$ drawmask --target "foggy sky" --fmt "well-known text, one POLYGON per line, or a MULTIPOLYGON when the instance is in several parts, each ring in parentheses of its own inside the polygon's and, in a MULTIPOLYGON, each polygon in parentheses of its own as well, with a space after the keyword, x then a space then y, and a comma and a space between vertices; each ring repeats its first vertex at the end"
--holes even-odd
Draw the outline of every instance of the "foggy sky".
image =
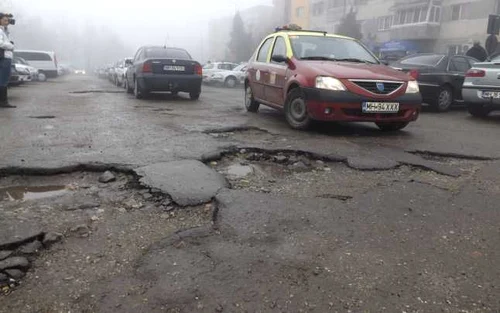
POLYGON ((96 24, 108 26, 121 36, 126 43, 135 47, 147 44, 158 44, 163 45, 167 40, 170 45, 181 46, 187 40, 201 40, 210 19, 234 14, 237 9, 244 9, 256 5, 272 5, 272 0, 175 0, 136 0, 132 1, 118 0, 13 0, 14 8, 21 8, 24 14, 41 16, 48 21, 68 20, 76 24, 82 24, 89 21, 96 24))

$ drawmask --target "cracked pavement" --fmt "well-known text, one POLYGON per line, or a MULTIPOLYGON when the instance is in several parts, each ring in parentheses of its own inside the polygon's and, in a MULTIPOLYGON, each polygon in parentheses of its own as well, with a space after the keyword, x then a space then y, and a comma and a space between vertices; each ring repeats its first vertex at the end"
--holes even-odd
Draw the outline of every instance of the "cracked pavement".
POLYGON ((500 274, 498 269, 500 177, 499 116, 479 121, 460 109, 444 114, 425 113, 404 131, 388 135, 367 124, 317 124, 310 132, 291 131, 280 113, 263 107, 257 115, 244 112, 242 89, 204 88, 200 102, 159 94, 141 102, 105 82, 92 77, 65 77, 54 81, 11 89, 12 101, 19 108, 0 112, 0 187, 27 181, 48 183, 57 178, 48 175, 62 174, 63 185, 82 180, 79 186, 95 182, 95 174, 77 174, 110 170, 121 173, 117 185, 101 185, 74 191, 82 197, 103 199, 100 213, 65 211, 64 206, 73 200, 68 194, 62 199, 0 204, 0 217, 14 225, 17 218, 66 234, 59 248, 43 251, 20 286, 1 299, 0 312, 414 312, 497 312, 500 307, 498 292, 500 274), (70 222, 81 223, 92 217, 87 238, 74 238, 66 231, 70 222), (122 211, 123 202, 133 208, 140 198, 146 205, 122 211), (73 266, 82 258, 88 261, 78 270, 73 266), (158 195, 158 202, 147 200, 158 195))

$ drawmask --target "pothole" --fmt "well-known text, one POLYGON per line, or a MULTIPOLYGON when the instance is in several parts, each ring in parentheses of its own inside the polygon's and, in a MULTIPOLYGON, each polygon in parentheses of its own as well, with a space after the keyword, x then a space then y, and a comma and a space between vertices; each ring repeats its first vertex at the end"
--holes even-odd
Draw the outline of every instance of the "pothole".
POLYGON ((29 116, 29 118, 36 119, 52 119, 56 118, 56 116, 50 115, 45 115, 41 116, 29 116))
POLYGON ((81 91, 72 91, 68 93, 73 94, 82 94, 99 93, 123 93, 126 91, 114 90, 83 90, 81 91))
POLYGON ((31 272, 36 272, 36 276, 44 276, 46 281, 55 275, 53 287, 56 293, 64 293, 66 287, 57 285, 57 281, 67 281, 68 274, 81 280, 98 280, 116 270, 131 270, 131 264, 122 260, 137 258, 142 254, 144 249, 156 241, 166 237, 179 230, 199 227, 212 224, 217 207, 215 203, 211 203, 179 209, 169 196, 158 190, 142 186, 136 176, 128 172, 107 172, 103 174, 98 172, 73 172, 48 176, 6 176, 0 178, 0 294, 9 294, 31 272), (51 244, 63 244, 66 249, 50 249, 51 244), (65 251, 80 251, 69 256, 65 251), (101 262, 98 270, 95 266, 95 262, 101 262), (52 272, 52 268, 57 268, 57 273, 52 272), (51 264, 46 275, 47 264, 51 264), (73 268, 75 264, 79 264, 78 269, 73 268), (85 262, 79 263, 83 257, 85 262))

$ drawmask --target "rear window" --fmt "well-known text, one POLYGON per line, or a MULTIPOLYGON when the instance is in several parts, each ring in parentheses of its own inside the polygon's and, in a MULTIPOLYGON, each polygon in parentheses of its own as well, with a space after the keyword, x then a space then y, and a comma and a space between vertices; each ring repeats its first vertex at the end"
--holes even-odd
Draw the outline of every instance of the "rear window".
POLYGON ((15 52, 15 56, 23 59, 29 61, 52 61, 52 59, 50 55, 46 53, 36 52, 15 52))
POLYGON ((401 64, 422 65, 427 66, 435 66, 443 59, 443 55, 421 55, 419 56, 409 57, 400 61, 401 64))
POLYGON ((146 58, 162 58, 183 59, 191 59, 191 57, 187 52, 187 51, 180 49, 173 49, 153 48, 148 48, 150 49, 146 49, 146 58))

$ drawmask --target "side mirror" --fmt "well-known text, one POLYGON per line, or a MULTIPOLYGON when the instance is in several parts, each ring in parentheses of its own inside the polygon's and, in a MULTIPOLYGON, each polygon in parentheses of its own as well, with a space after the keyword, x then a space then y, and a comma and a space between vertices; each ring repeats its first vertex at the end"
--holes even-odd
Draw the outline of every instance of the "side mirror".
POLYGON ((389 61, 385 60, 380 60, 380 63, 387 66, 389 65, 389 61))
POLYGON ((286 56, 282 55, 273 55, 271 59, 273 61, 279 63, 287 63, 289 59, 286 56))

